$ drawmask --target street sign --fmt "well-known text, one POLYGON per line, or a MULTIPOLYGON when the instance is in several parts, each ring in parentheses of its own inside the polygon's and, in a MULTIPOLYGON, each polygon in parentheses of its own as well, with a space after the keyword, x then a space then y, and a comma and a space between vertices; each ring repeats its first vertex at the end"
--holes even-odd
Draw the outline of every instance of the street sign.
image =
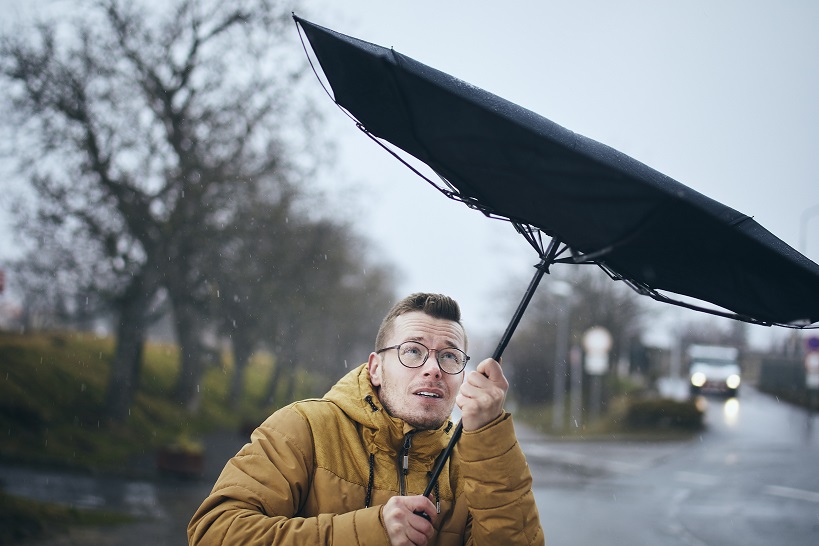
POLYGON ((813 351, 807 354, 805 358, 806 386, 809 389, 819 389, 819 352, 813 351))
POLYGON ((610 333, 605 328, 597 326, 591 328, 584 333, 582 341, 586 353, 585 358, 585 369, 588 374, 593 375, 601 375, 606 373, 608 369, 609 352, 612 346, 612 339, 610 333))

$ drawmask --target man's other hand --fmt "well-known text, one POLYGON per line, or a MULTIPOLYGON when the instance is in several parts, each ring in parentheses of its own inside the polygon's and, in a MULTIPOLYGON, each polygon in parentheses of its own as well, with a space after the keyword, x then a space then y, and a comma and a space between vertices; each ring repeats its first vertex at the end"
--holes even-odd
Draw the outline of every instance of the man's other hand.
POLYGON ((488 424, 501 415, 503 410, 503 405, 508 387, 508 383, 498 362, 490 358, 483 361, 477 366, 476 371, 469 372, 461 386, 455 401, 463 413, 461 418, 464 431, 473 431, 479 429, 488 424))
POLYGON ((392 546, 422 546, 427 544, 434 532, 433 522, 437 515, 435 505, 426 497, 418 495, 416 496, 394 496, 383 506, 382 513, 383 521, 392 546), (423 517, 421 513, 427 514, 431 521, 423 517))

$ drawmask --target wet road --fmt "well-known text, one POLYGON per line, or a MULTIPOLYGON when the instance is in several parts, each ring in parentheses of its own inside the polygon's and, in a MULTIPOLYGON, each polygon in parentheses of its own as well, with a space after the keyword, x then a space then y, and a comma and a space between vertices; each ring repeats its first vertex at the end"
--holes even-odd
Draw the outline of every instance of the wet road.
MULTIPOLYGON (((548 545, 628 544, 675 545, 819 545, 819 417, 809 418, 805 412, 747 388, 739 400, 707 399, 707 430, 693 441, 662 443, 606 442, 554 442, 518 426, 519 436, 535 476, 535 493, 548 545)), ((94 477, 28 471, 20 468, 0 468, 0 476, 9 492, 92 507, 103 506, 128 512, 139 518, 137 523, 111 528, 80 528, 32 546, 143 546, 180 546, 186 544, 185 527, 190 517, 209 490, 226 459, 240 448, 245 439, 225 432, 209 439, 206 475, 201 481, 155 480, 100 480, 94 477)))
POLYGON ((548 543, 564 545, 613 544, 689 545, 817 545, 819 541, 819 418, 747 388, 738 399, 707 398, 707 430, 693 441, 666 445, 600 444, 533 446, 527 450, 537 478, 535 493, 548 543), (549 461, 549 451, 557 451, 563 461, 562 468, 549 461))

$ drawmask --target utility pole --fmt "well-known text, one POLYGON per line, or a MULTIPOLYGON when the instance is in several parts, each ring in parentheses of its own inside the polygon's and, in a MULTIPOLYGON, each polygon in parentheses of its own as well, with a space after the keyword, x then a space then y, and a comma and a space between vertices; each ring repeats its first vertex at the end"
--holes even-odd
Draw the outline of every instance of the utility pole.
POLYGON ((801 215, 799 235, 799 250, 802 254, 806 254, 807 250, 807 224, 809 219, 814 216, 819 216, 819 203, 804 210, 801 215))

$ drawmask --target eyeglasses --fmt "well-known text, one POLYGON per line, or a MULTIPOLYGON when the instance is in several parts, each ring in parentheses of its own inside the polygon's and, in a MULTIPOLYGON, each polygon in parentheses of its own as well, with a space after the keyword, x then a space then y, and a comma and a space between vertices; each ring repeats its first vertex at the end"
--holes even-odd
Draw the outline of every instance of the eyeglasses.
POLYGON ((413 341, 407 341, 395 346, 387 347, 377 350, 376 353, 380 353, 392 349, 397 349, 398 354, 398 358, 401 364, 409 368, 417 368, 422 366, 427 360, 431 351, 435 351, 437 363, 442 371, 448 374, 455 375, 463 371, 470 357, 465 353, 457 348, 451 347, 440 349, 430 349, 421 343, 413 341))

